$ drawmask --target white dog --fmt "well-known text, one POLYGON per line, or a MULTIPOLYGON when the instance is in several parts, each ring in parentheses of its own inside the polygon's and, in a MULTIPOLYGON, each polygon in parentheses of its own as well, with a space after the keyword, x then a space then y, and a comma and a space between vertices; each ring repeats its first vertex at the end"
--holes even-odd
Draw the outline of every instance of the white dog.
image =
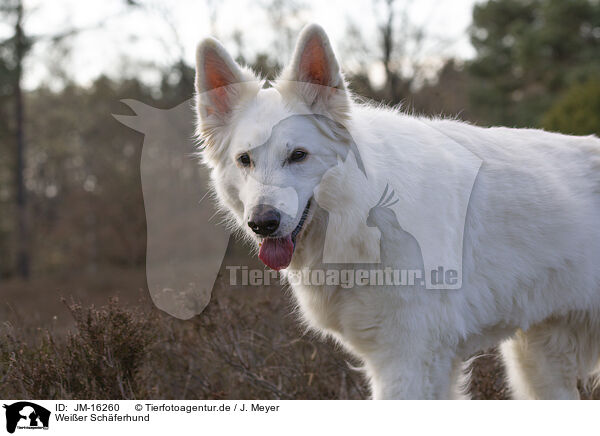
POLYGON ((534 130, 476 127, 459 121, 411 117, 393 109, 355 103, 347 88, 327 36, 319 26, 311 25, 302 31, 291 63, 271 88, 248 70, 240 67, 214 38, 203 41, 197 51, 198 132, 203 143, 203 160, 210 167, 217 199, 238 227, 260 247, 259 257, 269 266, 287 274, 304 321, 313 329, 333 337, 362 361, 376 399, 440 399, 462 396, 463 362, 479 350, 500 344, 515 398, 578 398, 577 379, 588 379, 596 369, 600 355, 600 140, 594 137, 574 137, 534 130), (291 279, 298 271, 364 271, 374 266, 415 270, 418 281, 404 284, 359 279, 350 286, 330 281, 305 282, 291 279), (431 278, 439 265, 453 267, 446 287, 435 286, 431 278))

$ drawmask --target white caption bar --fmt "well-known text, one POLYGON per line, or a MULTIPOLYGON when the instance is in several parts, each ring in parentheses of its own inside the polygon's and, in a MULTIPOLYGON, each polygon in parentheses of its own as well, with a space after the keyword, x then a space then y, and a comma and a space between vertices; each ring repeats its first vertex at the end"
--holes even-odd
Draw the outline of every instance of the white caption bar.
POLYGON ((509 432, 556 435, 588 432, 596 429, 597 403, 592 401, 580 402, 512 402, 386 401, 377 402, 359 401, 148 401, 88 401, 0 400, 5 407, 0 412, 0 434, 14 434, 19 436, 40 435, 36 430, 44 430, 42 435, 91 435, 124 434, 141 431, 143 435, 166 434, 175 430, 180 434, 245 434, 275 435, 372 434, 388 433, 410 435, 418 434, 459 435, 480 434, 505 436, 509 432))

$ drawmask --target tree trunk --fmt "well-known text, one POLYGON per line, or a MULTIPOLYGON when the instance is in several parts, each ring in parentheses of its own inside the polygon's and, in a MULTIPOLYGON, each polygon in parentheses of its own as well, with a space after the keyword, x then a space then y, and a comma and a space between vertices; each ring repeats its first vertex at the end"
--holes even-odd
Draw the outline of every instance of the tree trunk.
POLYGON ((15 100, 16 132, 16 207, 17 211, 16 215, 17 225, 17 272, 20 277, 28 279, 30 272, 29 240, 28 227, 27 200, 24 177, 25 167, 25 148, 24 125, 24 107, 22 87, 22 74, 23 62, 25 54, 25 43, 22 25, 23 23, 23 5, 20 1, 17 6, 17 19, 15 29, 15 47, 16 63, 14 96, 15 100))
POLYGON ((381 33, 383 53, 382 61, 386 76, 386 81, 384 91, 384 98, 388 104, 396 104, 396 79, 392 66, 392 59, 394 48, 394 0, 386 0, 387 10, 387 19, 380 29, 381 33))

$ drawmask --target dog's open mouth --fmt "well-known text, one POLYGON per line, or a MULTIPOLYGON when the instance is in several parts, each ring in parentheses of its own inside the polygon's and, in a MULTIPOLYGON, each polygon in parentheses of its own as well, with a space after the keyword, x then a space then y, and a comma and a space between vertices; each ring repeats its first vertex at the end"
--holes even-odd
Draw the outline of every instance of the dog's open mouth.
POLYGON ((311 203, 311 200, 309 199, 296 228, 288 236, 277 238, 266 238, 262 241, 259 252, 259 257, 264 264, 270 268, 277 271, 288 267, 291 262, 296 243, 296 238, 301 231, 308 215, 311 203))

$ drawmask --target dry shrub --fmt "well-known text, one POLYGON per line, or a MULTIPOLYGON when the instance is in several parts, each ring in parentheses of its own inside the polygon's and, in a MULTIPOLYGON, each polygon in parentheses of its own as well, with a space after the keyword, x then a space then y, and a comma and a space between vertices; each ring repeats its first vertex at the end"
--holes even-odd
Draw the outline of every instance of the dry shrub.
POLYGON ((8 358, 4 360, 6 384, 11 385, 18 397, 53 399, 73 398, 78 399, 129 399, 143 396, 143 386, 138 383, 138 374, 149 349, 157 341, 157 332, 152 319, 148 314, 119 307, 117 298, 112 298, 106 307, 84 309, 78 304, 72 302, 67 305, 76 325, 76 330, 68 334, 66 338, 57 339, 47 330, 40 337, 26 342, 10 331, 5 336, 1 349, 8 358))
MULTIPOLYGON (((66 399, 360 399, 369 397, 363 374, 350 367, 358 364, 334 345, 302 331, 280 289, 273 287, 260 289, 221 289, 203 314, 187 321, 174 319, 154 309, 144 311, 123 306, 115 299, 110 300, 107 306, 83 308, 80 304, 67 304, 76 328, 65 336, 24 327, 19 332, 7 324, 0 339, 0 398, 66 399)), ((508 394, 496 350, 489 350, 472 363, 471 393, 475 399, 504 399, 508 394)), ((590 392, 582 388, 582 398, 599 398, 600 391, 590 392)))
POLYGON ((244 293, 224 292, 216 296, 205 312, 192 320, 182 321, 167 316, 155 309, 144 311, 123 306, 113 298, 107 306, 86 308, 72 302, 67 305, 76 329, 61 337, 46 330, 28 334, 7 328, 0 341, 0 397, 51 399, 130 399, 134 398, 217 399, 366 398, 367 392, 361 374, 350 367, 348 356, 330 344, 300 331, 280 290, 272 288, 257 296, 246 289, 244 293))

